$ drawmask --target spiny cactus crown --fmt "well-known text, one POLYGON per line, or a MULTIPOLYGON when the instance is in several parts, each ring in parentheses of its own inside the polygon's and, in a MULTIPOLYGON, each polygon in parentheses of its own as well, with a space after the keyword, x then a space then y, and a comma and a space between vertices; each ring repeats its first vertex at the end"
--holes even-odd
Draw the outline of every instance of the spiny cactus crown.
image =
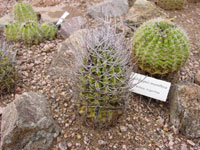
POLYGON ((32 21, 21 24, 20 29, 20 39, 26 43, 29 44, 37 44, 44 40, 42 33, 42 31, 40 25, 36 22, 30 22, 32 21))
POLYGON ((16 21, 21 22, 34 21, 38 21, 38 19, 37 15, 29 3, 25 2, 17 2, 16 4, 15 2, 14 9, 14 16, 16 21))
POLYGON ((14 66, 13 61, 14 63, 15 56, 13 56, 11 57, 8 52, 6 48, 7 48, 6 45, 1 43, 0 46, 0 95, 6 92, 10 92, 13 88, 14 87, 15 87, 16 82, 18 78, 17 73, 14 66))
POLYGON ((157 5, 162 8, 166 10, 174 10, 179 9, 177 10, 182 9, 183 9, 184 6, 187 1, 185 0, 158 0, 157 5))
POLYGON ((41 25, 44 36, 46 39, 50 39, 50 40, 55 38, 56 34, 56 26, 52 24, 46 23, 44 23, 41 25))
POLYGON ((143 70, 148 72, 151 74, 159 74, 161 75, 173 72, 179 70, 182 65, 184 64, 187 59, 189 55, 189 50, 190 46, 188 37, 182 29, 173 23, 164 19, 158 18, 159 19, 154 19, 146 22, 136 30, 133 41, 133 54, 135 58, 137 61, 138 66, 143 70))
POLYGON ((19 39, 19 35, 20 23, 19 22, 15 22, 10 24, 9 24, 4 27, 5 34, 7 38, 11 41, 18 41, 19 39))
POLYGON ((95 30, 88 32, 84 38, 85 47, 82 54, 80 50, 75 50, 76 64, 74 71, 71 76, 71 78, 74 82, 75 87, 74 91, 75 99, 78 100, 79 111, 80 115, 84 116, 88 124, 93 123, 94 126, 102 128, 110 125, 123 113, 124 103, 128 95, 127 92, 128 85, 127 83, 129 79, 131 73, 128 66, 129 59, 130 53, 127 46, 122 34, 117 34, 113 27, 107 24, 100 28, 102 29, 95 30))

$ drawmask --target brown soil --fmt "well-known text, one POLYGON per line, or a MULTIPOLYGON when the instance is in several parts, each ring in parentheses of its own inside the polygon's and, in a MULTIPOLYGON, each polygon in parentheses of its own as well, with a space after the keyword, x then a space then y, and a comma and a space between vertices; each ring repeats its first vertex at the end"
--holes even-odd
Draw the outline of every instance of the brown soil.
MULTIPOLYGON (((49 70, 48 69, 54 56, 57 51, 57 45, 63 41, 63 39, 58 39, 51 41, 47 41, 36 46, 29 47, 19 43, 14 44, 10 43, 10 48, 14 51, 18 48, 17 61, 17 67, 21 76, 21 81, 18 85, 16 92, 18 94, 29 91, 33 91, 43 93, 49 101, 52 107, 52 112, 54 118, 62 128, 62 132, 55 142, 55 144, 51 150, 60 150, 57 143, 64 141, 67 143, 68 149, 75 150, 145 150, 200 150, 200 139, 189 139, 177 132, 177 131, 169 122, 169 107, 168 102, 164 103, 141 96, 137 95, 133 95, 131 99, 127 100, 127 110, 114 126, 108 129, 102 130, 94 129, 82 125, 79 119, 75 114, 74 106, 72 100, 72 92, 69 83, 65 83, 63 79, 50 75, 49 70)), ((178 11, 166 11, 171 18, 176 18, 174 21, 186 30, 191 40, 191 50, 190 57, 187 63, 179 72, 179 80, 192 82, 195 74, 200 68, 200 3, 190 3, 185 6, 185 9, 178 11)), ((87 7, 101 0, 90 0, 86 1, 82 0, 66 0, 61 3, 66 3, 75 8, 74 12, 74 16, 79 15, 75 10, 79 8, 82 12, 86 12, 87 7)), ((10 11, 13 5, 13 1, 9 0, 0 0, 1 5, 0 12, 0 16, 2 16, 10 11)), ((0 98, 0 106, 4 106, 13 101, 14 99, 14 94, 9 94, 0 98)), ((43 6, 55 5, 59 3, 52 4, 47 1, 43 0, 43 6)))

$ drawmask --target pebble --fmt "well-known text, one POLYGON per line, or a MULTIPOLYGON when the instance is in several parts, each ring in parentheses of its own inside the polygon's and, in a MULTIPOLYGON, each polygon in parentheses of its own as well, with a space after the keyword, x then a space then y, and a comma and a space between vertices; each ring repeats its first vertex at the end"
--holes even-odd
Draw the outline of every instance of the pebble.
POLYGON ((98 144, 102 146, 104 146, 108 143, 107 142, 102 140, 98 140, 98 144))
POLYGON ((195 146, 195 143, 193 141, 189 140, 187 140, 187 143, 193 146, 195 146))
POLYGON ((127 127, 123 126, 120 126, 120 131, 122 132, 126 132, 127 131, 127 127))

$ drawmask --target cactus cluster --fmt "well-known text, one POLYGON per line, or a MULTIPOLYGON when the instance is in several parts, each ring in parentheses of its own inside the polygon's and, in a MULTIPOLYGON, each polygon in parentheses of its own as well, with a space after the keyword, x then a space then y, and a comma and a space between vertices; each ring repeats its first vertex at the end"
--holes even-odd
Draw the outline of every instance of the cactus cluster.
POLYGON ((45 39, 49 40, 53 39, 56 35, 56 33, 57 31, 55 26, 51 24, 45 23, 41 25, 40 24, 38 21, 37 15, 32 8, 27 2, 20 2, 15 4, 14 9, 15 22, 13 23, 11 23, 5 26, 4 31, 6 37, 11 41, 21 41, 28 44, 38 44, 44 40, 45 39))
POLYGON ((183 8, 185 5, 187 1, 185 0, 158 0, 157 3, 158 6, 166 10, 178 10, 183 9, 183 8))
POLYGON ((18 78, 15 67, 14 68, 13 60, 15 59, 10 57, 12 56, 8 54, 5 44, 2 44, 0 49, 0 94, 3 94, 5 92, 10 92, 15 86, 16 82, 18 78))
POLYGON ((130 73, 128 65, 129 59, 130 54, 123 38, 121 34, 117 34, 116 32, 110 25, 106 24, 98 30, 92 31, 86 34, 88 36, 84 38, 85 47, 83 47, 84 53, 80 53, 80 49, 74 50, 77 64, 78 65, 72 68, 77 68, 79 69, 74 69, 70 77, 74 82, 74 97, 77 101, 77 105, 79 109, 79 114, 83 117, 87 124, 92 125, 99 128, 108 127, 123 113, 125 101, 128 95, 127 92, 127 83, 130 77, 130 73))
POLYGON ((185 32, 179 27, 175 24, 165 19, 157 18, 158 19, 153 19, 146 22, 137 29, 133 40, 133 54, 138 65, 141 69, 151 74, 157 74, 162 75, 174 72, 180 69, 187 59, 189 55, 189 49, 190 47, 189 40, 185 32))

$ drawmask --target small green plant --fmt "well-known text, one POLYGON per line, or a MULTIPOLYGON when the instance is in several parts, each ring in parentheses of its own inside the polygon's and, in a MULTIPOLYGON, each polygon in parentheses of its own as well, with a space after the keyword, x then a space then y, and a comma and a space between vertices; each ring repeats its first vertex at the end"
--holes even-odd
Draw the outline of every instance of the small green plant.
POLYGON ((101 29, 93 31, 86 33, 86 37, 82 37, 84 38, 84 44, 83 50, 77 49, 74 50, 75 54, 76 62, 73 68, 72 73, 70 77, 74 82, 74 97, 77 101, 77 105, 79 109, 79 113, 89 125, 93 125, 100 128, 107 127, 113 124, 114 121, 123 113, 125 104, 128 94, 128 81, 131 73, 128 66, 130 53, 127 46, 122 34, 117 34, 115 30, 109 24, 105 24, 101 29), (85 53, 81 53, 82 50, 85 53))
POLYGON ((39 24, 38 23, 29 21, 29 22, 22 23, 20 27, 19 34, 20 40, 21 40, 26 43, 29 44, 38 44, 44 40, 43 33, 42 35, 42 30, 39 24))
POLYGON ((185 32, 179 27, 175 24, 171 22, 164 19, 159 18, 157 19, 150 20, 146 22, 137 29, 133 40, 133 55, 139 67, 143 70, 151 74, 157 74, 161 75, 171 73, 180 69, 188 58, 189 54, 190 45, 189 40, 185 32))
POLYGON ((44 23, 41 25, 43 33, 45 38, 51 40, 55 38, 57 30, 56 31, 56 26, 52 24, 46 23, 44 23))
POLYGON ((10 24, 9 24, 4 27, 4 32, 7 38, 11 41, 18 41, 19 39, 19 35, 20 23, 19 22, 15 22, 10 24))
POLYGON ((6 92, 10 92, 15 86, 18 79, 18 76, 16 70, 14 66, 14 57, 11 58, 11 56, 7 51, 5 44, 2 44, 0 50, 0 94, 4 94, 6 92))
POLYGON ((36 21, 37 23, 38 19, 37 15, 29 3, 25 2, 17 2, 16 4, 15 2, 14 9, 14 16, 16 21, 21 22, 36 21))
POLYGON ((185 5, 187 1, 185 0, 158 0, 157 3, 158 6, 166 10, 176 10, 177 9, 178 10, 183 9, 183 8, 185 5))

